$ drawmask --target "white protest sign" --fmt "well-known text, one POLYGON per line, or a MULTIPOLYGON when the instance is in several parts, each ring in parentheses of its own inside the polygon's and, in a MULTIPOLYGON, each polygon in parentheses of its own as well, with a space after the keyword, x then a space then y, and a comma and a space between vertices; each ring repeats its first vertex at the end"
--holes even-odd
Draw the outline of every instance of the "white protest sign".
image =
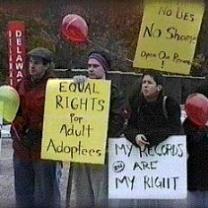
POLYGON ((185 198, 187 194, 187 163, 186 140, 186 136, 171 136, 165 141, 156 146, 141 151, 141 149, 136 147, 124 138, 114 139, 109 139, 109 198, 143 199, 174 199, 185 198))

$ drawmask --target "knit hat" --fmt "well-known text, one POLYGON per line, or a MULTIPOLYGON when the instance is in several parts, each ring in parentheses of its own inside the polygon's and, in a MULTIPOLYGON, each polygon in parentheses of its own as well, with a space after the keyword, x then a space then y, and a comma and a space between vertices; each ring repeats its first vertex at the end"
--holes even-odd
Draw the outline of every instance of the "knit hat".
POLYGON ((110 70, 111 69, 111 65, 109 57, 107 55, 104 51, 93 51, 88 55, 88 59, 95 59, 101 64, 105 71, 106 72, 110 70))
POLYGON ((51 62, 53 61, 53 53, 49 50, 46 48, 40 47, 36 47, 38 48, 35 48, 28 52, 28 54, 29 56, 41 58, 50 63, 51 62))

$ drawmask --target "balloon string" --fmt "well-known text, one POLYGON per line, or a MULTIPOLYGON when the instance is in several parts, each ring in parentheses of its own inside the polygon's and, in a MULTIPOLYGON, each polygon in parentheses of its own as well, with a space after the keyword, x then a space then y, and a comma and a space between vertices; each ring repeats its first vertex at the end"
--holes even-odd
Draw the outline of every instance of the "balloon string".
POLYGON ((118 58, 122 59, 131 63, 133 63, 133 59, 132 61, 131 59, 119 56, 116 54, 110 51, 106 48, 105 48, 99 44, 97 43, 95 43, 89 39, 86 40, 93 45, 95 45, 97 48, 97 46, 101 49, 108 53, 109 54, 113 55, 118 58))

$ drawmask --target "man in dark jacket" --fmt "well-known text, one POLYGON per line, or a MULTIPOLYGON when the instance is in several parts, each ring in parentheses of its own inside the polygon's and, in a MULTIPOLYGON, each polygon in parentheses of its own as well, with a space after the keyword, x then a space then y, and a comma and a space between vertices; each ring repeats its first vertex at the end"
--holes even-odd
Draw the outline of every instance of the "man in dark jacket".
POLYGON ((52 52, 45 48, 35 48, 28 53, 29 59, 29 63, 28 76, 18 84, 17 88, 20 98, 20 106, 19 111, 12 125, 11 134, 13 139, 14 159, 14 173, 15 185, 16 203, 17 207, 39 207, 56 208, 60 207, 60 194, 58 185, 57 170, 60 169, 60 164, 56 162, 44 160, 40 159, 40 154, 42 133, 45 95, 45 91, 47 80, 54 77, 50 70, 50 66, 52 65, 52 52))
MULTIPOLYGON (((69 176, 69 181, 67 191, 67 207, 82 208, 108 207, 108 165, 107 160, 104 165, 87 164, 83 164, 73 163, 71 166, 69 176)), ((115 85, 111 84, 110 110, 108 129, 108 137, 119 137, 122 132, 124 124, 124 120, 123 111, 126 104, 125 98, 115 85)), ((104 52, 100 51, 94 51, 89 54, 88 61, 88 75, 90 79, 106 79, 106 74, 109 69, 110 71, 110 64, 109 60, 104 52)))
POLYGON ((141 87, 138 85, 129 100, 129 104, 131 109, 131 114, 125 134, 128 140, 130 140, 133 144, 142 148, 147 145, 148 146, 153 146, 158 144, 163 141, 170 136, 179 134, 181 130, 181 124, 180 117, 181 113, 179 104, 172 98, 163 95, 163 91, 162 76, 157 73, 151 72, 146 72, 142 77, 141 83, 141 87))

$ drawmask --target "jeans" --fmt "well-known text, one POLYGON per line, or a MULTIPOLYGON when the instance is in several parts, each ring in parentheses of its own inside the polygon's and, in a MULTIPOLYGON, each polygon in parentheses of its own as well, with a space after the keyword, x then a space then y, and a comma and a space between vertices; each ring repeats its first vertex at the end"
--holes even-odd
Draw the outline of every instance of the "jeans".
POLYGON ((106 165, 85 164, 79 163, 71 163, 70 168, 68 184, 67 191, 66 207, 69 208, 108 208, 108 172, 108 166, 106 165))
POLYGON ((13 158, 14 170, 15 189, 16 201, 16 206, 19 208, 29 207, 34 208, 42 207, 40 208, 60 208, 60 198, 61 200, 59 186, 61 174, 61 163, 53 161, 46 160, 32 161, 21 160, 14 156, 13 158))
POLYGON ((187 208, 207 208, 208 206, 208 191, 188 191, 187 204, 187 208))

